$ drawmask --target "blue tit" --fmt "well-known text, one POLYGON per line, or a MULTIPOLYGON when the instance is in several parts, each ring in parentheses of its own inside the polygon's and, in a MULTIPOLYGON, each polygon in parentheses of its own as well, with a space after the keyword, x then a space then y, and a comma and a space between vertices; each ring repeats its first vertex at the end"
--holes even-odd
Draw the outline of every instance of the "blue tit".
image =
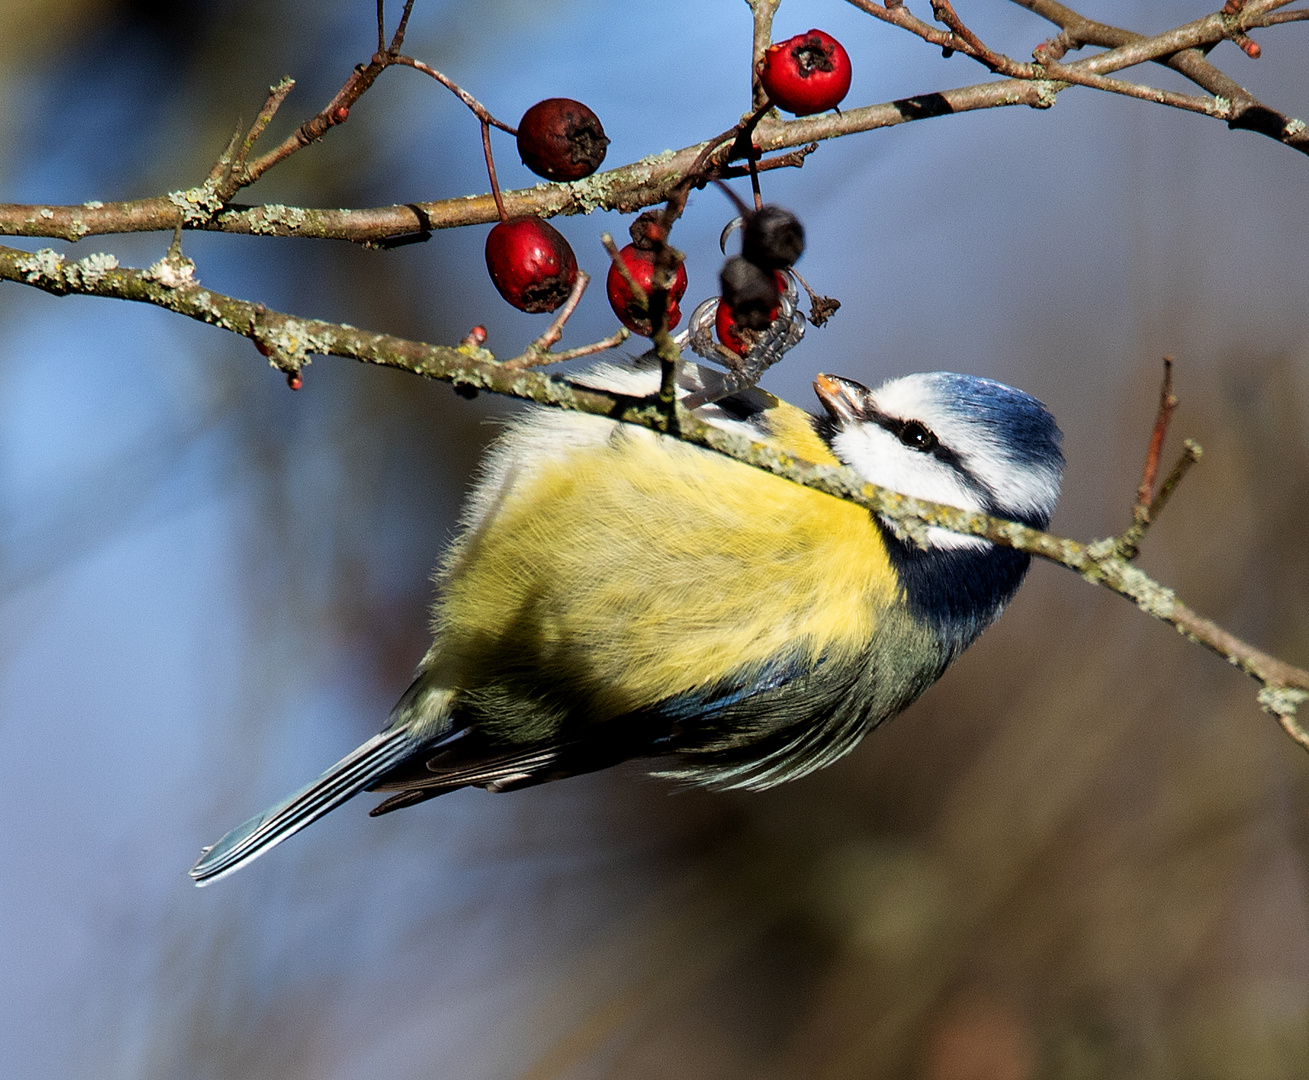
MULTIPOLYGON (((535 408, 510 424, 488 454, 453 543, 438 570, 433 643, 384 729, 313 782, 207 848, 190 874, 199 885, 224 877, 362 790, 391 792, 371 813, 382 814, 467 786, 499 793, 596 770, 633 758, 658 758, 654 775, 718 789, 765 789, 824 767, 850 751, 868 730, 904 709, 999 615, 1026 575, 1029 555, 933 527, 920 547, 866 509, 683 442, 593 415, 535 408)), ((814 385, 826 415, 813 415, 754 387, 698 409, 703 419, 813 462, 848 465, 872 483, 903 493, 1044 528, 1057 501, 1063 461, 1058 427, 1041 402, 988 379, 937 371, 894 379, 873 390, 851 380, 821 374, 814 385)), ((659 371, 641 363, 593 369, 576 380, 639 396, 656 390, 659 371)), ((688 364, 681 392, 702 394, 717 376, 688 364)))

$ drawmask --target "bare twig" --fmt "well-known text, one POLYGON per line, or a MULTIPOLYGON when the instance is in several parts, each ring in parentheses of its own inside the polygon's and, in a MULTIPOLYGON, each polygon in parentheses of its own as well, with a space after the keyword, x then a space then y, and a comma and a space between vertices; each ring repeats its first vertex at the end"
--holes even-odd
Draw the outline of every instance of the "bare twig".
POLYGON ((414 0, 406 0, 399 23, 391 41, 388 51, 392 56, 396 56, 402 47, 412 9, 414 4, 414 0))
POLYGON ((569 358, 561 354, 550 353, 551 348, 561 339, 564 327, 574 312, 591 278, 584 270, 578 270, 573 286, 568 297, 545 332, 530 344, 522 356, 504 362, 505 366, 511 368, 520 368, 548 364, 569 358))
MULTIPOLYGON (((1263 104, 1238 83, 1214 66, 1201 48, 1192 48, 1154 58, 1156 62, 1173 68, 1210 93, 1231 103, 1232 115, 1227 118, 1230 127, 1255 131, 1301 149, 1300 145, 1285 136, 1295 130, 1295 121, 1263 104)), ((1055 0, 1012 0, 1020 5, 1061 27, 1062 33, 1055 40, 1070 49, 1092 44, 1112 48, 1146 39, 1144 35, 1086 18, 1055 0)), ((1261 17, 1258 25, 1271 25, 1294 13, 1271 13, 1261 17)), ((1051 51, 1051 59, 1059 60, 1064 53, 1057 48, 1051 51)))
MULTIPOLYGON (((958 51, 978 61, 996 73, 1023 80, 1043 80, 1083 86, 1142 99, 1219 118, 1239 127, 1231 98, 1208 99, 1105 77, 1104 72, 1134 65, 1226 39, 1241 40, 1248 29, 1262 25, 1272 8, 1284 5, 1291 0, 1263 0, 1234 12, 1223 11, 1150 38, 1134 34, 1106 53, 1071 65, 1057 63, 1071 42, 1067 38, 1056 47, 1035 50, 1036 63, 1021 63, 986 46, 961 20, 948 0, 931 0, 935 16, 949 28, 943 31, 915 17, 901 4, 880 4, 873 0, 848 0, 852 5, 881 20, 902 28, 951 53, 958 51)), ((1304 125, 1284 119, 1278 130, 1257 129, 1309 154, 1309 138, 1305 138, 1304 125)), ((1077 35, 1070 27, 1087 21, 1064 7, 1041 0, 1015 0, 1028 8, 1061 9, 1055 21, 1067 21, 1070 40, 1077 35)))
POLYGON ((1138 487, 1136 506, 1141 512, 1147 512, 1152 498, 1159 462, 1171 417, 1178 404, 1178 399, 1174 393, 1172 373, 1173 361, 1171 357, 1163 357, 1164 369, 1156 418, 1148 448, 1141 481, 1138 487))
POLYGON ((541 354, 533 354, 525 353, 518 357, 503 361, 503 365, 510 370, 539 366, 572 360, 591 355, 617 347, 629 339, 630 331, 625 327, 621 327, 615 333, 590 344, 556 352, 541 354))
POLYGON ((1199 443, 1192 439, 1184 440, 1182 453, 1150 503, 1147 512, 1146 519, 1147 523, 1153 523, 1169 500, 1179 484, 1191 467, 1201 459, 1203 450, 1199 443))
POLYGON ((1172 415, 1179 402, 1173 391, 1172 357, 1165 357, 1158 405, 1141 477, 1132 511, 1132 523, 1116 540, 1118 554, 1127 561, 1135 559, 1145 535, 1188 470, 1202 455, 1202 448, 1193 440, 1185 439, 1183 452, 1156 495, 1155 484, 1164 444, 1172 415))

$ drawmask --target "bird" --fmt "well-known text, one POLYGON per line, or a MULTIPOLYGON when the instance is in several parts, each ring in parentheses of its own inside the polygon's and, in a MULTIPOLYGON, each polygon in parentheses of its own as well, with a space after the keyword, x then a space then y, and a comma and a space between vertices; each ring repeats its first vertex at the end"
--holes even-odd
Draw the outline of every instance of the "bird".
MULTIPOLYGON (((912 537, 882 515, 667 435, 595 415, 534 406, 507 424, 486 455, 454 538, 437 570, 431 646, 382 730, 309 784, 206 848, 189 874, 200 886, 224 878, 361 791, 383 792, 376 816, 468 786, 502 793, 606 768, 630 759, 650 759, 651 774, 695 787, 761 790, 808 775, 847 754, 869 730, 908 707, 1002 613, 1030 567, 1027 553, 932 526, 912 537)), ((848 466, 868 482, 896 492, 1045 529, 1056 504, 1062 476, 1061 432, 1046 407, 1031 395, 989 379, 946 371, 894 377, 874 389, 848 378, 819 374, 813 386, 823 412, 815 414, 753 386, 696 408, 700 419, 813 463, 848 466)), ((573 381, 633 396, 652 395, 659 386, 659 367, 647 359, 588 368, 573 381)), ((725 376, 701 365, 684 364, 677 393, 712 398, 725 376)))

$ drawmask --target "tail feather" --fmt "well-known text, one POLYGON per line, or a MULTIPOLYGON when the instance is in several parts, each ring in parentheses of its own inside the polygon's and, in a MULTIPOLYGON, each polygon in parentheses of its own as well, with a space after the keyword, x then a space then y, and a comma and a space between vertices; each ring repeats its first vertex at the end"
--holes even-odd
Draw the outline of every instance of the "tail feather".
POLYGON ((362 790, 401 760, 421 742, 403 727, 391 727, 366 742, 311 783, 264 812, 231 831, 214 845, 204 850, 201 857, 189 873, 198 886, 204 886, 237 870, 362 790))

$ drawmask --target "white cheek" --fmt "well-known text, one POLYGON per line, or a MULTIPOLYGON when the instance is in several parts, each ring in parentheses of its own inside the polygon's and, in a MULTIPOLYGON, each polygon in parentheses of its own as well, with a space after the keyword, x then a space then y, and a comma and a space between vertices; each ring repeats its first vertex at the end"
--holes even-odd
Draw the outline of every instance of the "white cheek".
POLYGON ((968 510, 980 511, 984 507, 975 492, 963 482, 955 470, 931 455, 905 447, 893 434, 873 425, 862 425, 838 433, 832 444, 839 457, 846 461, 870 482, 903 494, 968 510))
MULTIPOLYGON (((833 450, 871 483, 905 495, 970 511, 985 511, 977 494, 960 479, 956 471, 933 456, 904 446, 896 437, 879 427, 863 425, 839 433, 833 441, 833 450)), ((941 548, 983 548, 989 545, 982 539, 932 527, 927 532, 928 545, 941 548)), ((893 522, 883 519, 886 525, 899 535, 899 530, 893 522)))

